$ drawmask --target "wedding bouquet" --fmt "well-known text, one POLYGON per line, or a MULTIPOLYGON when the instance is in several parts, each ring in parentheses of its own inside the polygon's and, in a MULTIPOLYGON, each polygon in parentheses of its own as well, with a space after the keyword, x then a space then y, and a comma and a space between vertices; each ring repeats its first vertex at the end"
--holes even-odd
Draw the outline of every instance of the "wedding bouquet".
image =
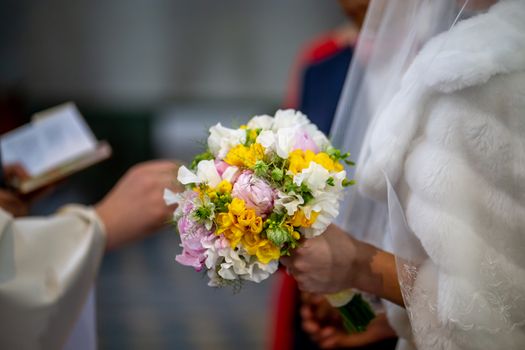
POLYGON ((274 117, 266 115, 253 117, 248 123, 237 129, 225 128, 220 123, 210 128, 206 152, 197 156, 191 164, 191 170, 183 166, 179 169, 177 179, 189 189, 177 195, 166 189, 165 200, 168 204, 179 204, 173 215, 181 238, 182 253, 176 256, 177 262, 207 273, 210 286, 239 285, 244 281, 261 282, 277 270, 280 257, 291 253, 302 237, 309 238, 322 234, 339 212, 339 204, 345 188, 354 182, 347 179, 343 163, 351 164, 350 155, 332 147, 326 136, 300 112, 292 110, 278 110, 274 117))

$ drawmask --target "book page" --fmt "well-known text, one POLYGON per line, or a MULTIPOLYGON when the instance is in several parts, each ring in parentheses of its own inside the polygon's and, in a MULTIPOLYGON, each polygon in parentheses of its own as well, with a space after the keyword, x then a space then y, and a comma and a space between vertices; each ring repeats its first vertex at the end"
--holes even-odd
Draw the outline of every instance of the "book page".
POLYGON ((4 166, 17 163, 23 166, 31 177, 38 176, 68 161, 95 150, 97 141, 73 103, 67 103, 35 115, 33 122, 6 134, 1 137, 0 144, 2 155, 2 161, 4 166))

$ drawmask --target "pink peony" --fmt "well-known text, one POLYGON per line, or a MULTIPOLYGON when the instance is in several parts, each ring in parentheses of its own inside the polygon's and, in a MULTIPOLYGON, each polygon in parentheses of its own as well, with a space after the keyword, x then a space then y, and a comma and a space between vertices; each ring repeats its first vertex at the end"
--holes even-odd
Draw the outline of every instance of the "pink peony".
POLYGON ((181 194, 181 196, 183 199, 180 204, 180 210, 183 216, 184 215, 189 215, 193 210, 195 208, 194 199, 198 197, 197 193, 193 191, 186 191, 181 194))
POLYGON ((300 129, 296 132, 295 139, 295 143, 293 149, 300 149, 304 151, 309 150, 315 153, 319 153, 319 149, 315 142, 309 134, 309 133, 304 130, 300 129))
POLYGON ((202 241, 212 234, 211 232, 206 229, 203 225, 196 222, 191 217, 192 213, 188 213, 188 215, 183 215, 179 220, 177 224, 181 239, 181 246, 183 249, 182 254, 176 256, 176 261, 183 265, 194 267, 197 271, 201 271, 206 258, 205 254, 206 250, 202 245, 202 241))
POLYGON ((275 195, 274 191, 267 182, 257 177, 250 171, 244 171, 237 179, 237 180, 233 187, 232 194, 233 196, 244 200, 248 208, 254 209, 257 215, 264 217, 273 210, 275 195))

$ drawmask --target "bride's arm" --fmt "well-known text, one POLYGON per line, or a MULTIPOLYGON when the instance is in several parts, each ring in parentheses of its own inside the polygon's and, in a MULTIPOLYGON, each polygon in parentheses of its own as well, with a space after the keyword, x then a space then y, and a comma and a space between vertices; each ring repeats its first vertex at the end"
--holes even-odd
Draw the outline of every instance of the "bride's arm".
POLYGON ((378 248, 358 240, 352 237, 335 225, 331 225, 323 235, 305 241, 303 245, 295 251, 292 257, 281 258, 281 262, 287 267, 289 272, 295 277, 302 290, 315 293, 328 294, 351 288, 355 288, 381 297, 399 305, 404 306, 397 275, 395 256, 378 248))

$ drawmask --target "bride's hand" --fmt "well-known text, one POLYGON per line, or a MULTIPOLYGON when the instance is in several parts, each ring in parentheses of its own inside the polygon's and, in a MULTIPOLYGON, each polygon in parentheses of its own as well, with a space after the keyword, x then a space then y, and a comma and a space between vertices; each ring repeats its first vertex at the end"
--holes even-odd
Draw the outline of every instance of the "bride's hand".
POLYGON ((305 240, 301 246, 293 252, 292 256, 281 258, 281 263, 286 266, 287 270, 296 280, 300 289, 307 292, 322 294, 329 294, 353 288, 370 293, 391 301, 399 305, 404 305, 399 286, 397 275, 396 264, 394 255, 351 237, 338 227, 332 223, 322 235, 314 238, 305 240))
POLYGON ((314 238, 305 240, 301 246, 292 253, 292 256, 281 258, 281 263, 287 267, 287 271, 296 279, 301 290, 314 293, 325 294, 337 292, 352 287, 354 282, 355 259, 357 252, 356 240, 351 237, 338 227, 332 223, 322 235, 314 238))

